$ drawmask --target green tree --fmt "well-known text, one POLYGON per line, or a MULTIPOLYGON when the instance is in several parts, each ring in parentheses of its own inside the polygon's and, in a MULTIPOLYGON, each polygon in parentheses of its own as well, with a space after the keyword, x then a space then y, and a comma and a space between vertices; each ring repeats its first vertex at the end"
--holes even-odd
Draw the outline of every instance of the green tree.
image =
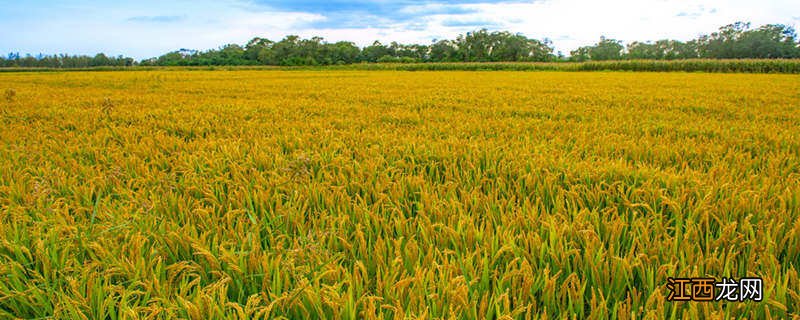
POLYGON ((245 46, 245 51, 244 56, 246 60, 253 62, 257 61, 262 64, 267 64, 268 62, 269 52, 274 44, 274 42, 270 40, 265 38, 255 37, 248 42, 245 46))
POLYGON ((102 53, 99 53, 93 57, 90 63, 90 66, 94 67, 99 66, 109 66, 111 61, 106 55, 102 53))
POLYGON ((595 61, 612 60, 621 60, 624 47, 621 45, 621 41, 616 40, 607 38, 602 36, 600 42, 590 49, 590 59, 595 61))
POLYGON ((666 60, 698 58, 696 46, 694 41, 687 42, 685 43, 680 41, 666 40, 659 40, 654 43, 634 41, 628 45, 628 49, 627 58, 632 59, 643 59, 666 60))
POLYGON ((362 51, 362 61, 371 62, 376 62, 382 57, 387 56, 391 56, 389 48, 381 43, 381 42, 376 40, 372 45, 365 47, 362 51))
POLYGON ((360 49, 352 42, 341 41, 328 45, 329 49, 329 59, 332 64, 351 64, 357 62, 359 58, 360 53, 360 49))
MULTIPOLYGON (((571 52, 571 60, 581 62, 590 60, 594 61, 613 60, 620 60, 623 56, 623 47, 620 41, 601 36, 600 41, 592 46, 581 47, 571 52)), ((653 47, 643 46, 637 54, 652 54, 648 51, 653 51, 653 47)), ((642 46, 642 44, 637 44, 637 46, 642 46)))
POLYGON ((454 41, 448 40, 443 40, 435 41, 434 42, 430 47, 429 60, 433 62, 450 62, 458 60, 458 47, 454 41))
POLYGON ((592 47, 588 46, 578 47, 577 49, 570 52, 570 60, 573 61, 578 62, 582 62, 587 61, 591 59, 590 52, 592 47))
POLYGON ((739 58, 795 58, 800 57, 796 40, 797 36, 795 30, 791 27, 778 24, 771 24, 762 26, 757 29, 744 31, 739 37, 734 45, 734 57, 739 58))
POLYGON ((734 23, 721 27, 718 32, 715 32, 710 35, 703 35, 698 39, 700 56, 704 58, 714 58, 718 59, 727 58, 737 58, 736 42, 741 38, 744 31, 750 27, 750 23, 740 22, 734 23))

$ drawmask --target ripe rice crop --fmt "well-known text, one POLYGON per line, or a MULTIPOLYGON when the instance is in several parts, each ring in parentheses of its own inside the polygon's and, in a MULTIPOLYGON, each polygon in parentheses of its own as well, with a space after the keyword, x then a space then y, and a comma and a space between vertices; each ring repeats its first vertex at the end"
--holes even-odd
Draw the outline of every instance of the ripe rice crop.
POLYGON ((547 318, 708 318, 712 317, 789 318, 800 313, 800 82, 796 75, 603 72, 580 72, 216 71, 175 71, 2 73, 0 91, 7 93, 0 103, 0 318, 267 318, 388 319, 419 318, 508 319, 547 318), (763 277, 765 298, 760 302, 666 302, 667 277, 763 277))
POLYGON ((487 70, 540 71, 625 71, 648 72, 699 72, 722 73, 778 73, 795 74, 800 73, 800 60, 795 59, 789 60, 773 59, 769 60, 749 59, 727 60, 691 59, 689 60, 631 60, 609 61, 593 61, 578 63, 559 62, 555 63, 520 63, 516 62, 504 63, 432 63, 375 65, 358 65, 354 68, 383 68, 410 71, 429 70, 467 70, 474 71, 487 70))

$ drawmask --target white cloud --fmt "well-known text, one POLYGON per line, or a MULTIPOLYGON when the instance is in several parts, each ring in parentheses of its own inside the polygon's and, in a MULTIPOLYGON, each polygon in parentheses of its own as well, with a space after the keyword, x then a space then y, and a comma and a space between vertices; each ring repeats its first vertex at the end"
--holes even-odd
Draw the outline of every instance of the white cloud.
MULTIPOLYGON (((480 4, 462 5, 466 9, 476 10, 473 14, 459 15, 459 19, 489 20, 498 25, 500 29, 523 33, 529 37, 553 39, 557 49, 567 53, 578 46, 591 44, 597 41, 603 35, 625 41, 671 39, 687 40, 695 38, 699 35, 711 33, 721 26, 738 21, 751 21, 754 26, 769 23, 781 23, 793 25, 792 17, 800 13, 800 3, 785 0, 769 2, 702 0, 698 1, 632 0, 590 1, 574 0, 552 0, 540 2, 507 4, 480 4)), ((437 32, 451 37, 466 30, 463 28, 441 28, 448 15, 433 16, 430 22, 432 32, 437 32)))
POLYGON ((165 5, 153 0, 148 0, 130 4, 109 4, 105 3, 53 6, 38 12, 29 12, 20 18, 0 22, 0 30, 13 31, 0 35, 0 52, 20 51, 34 54, 41 53, 53 54, 65 52, 73 54, 93 54, 99 52, 128 55, 140 58, 155 56, 180 48, 210 49, 229 43, 243 43, 254 36, 266 34, 275 37, 280 37, 290 32, 299 25, 323 19, 321 15, 298 12, 282 12, 254 11, 245 3, 233 0, 221 1, 204 0, 194 1, 183 0, 170 2, 165 5), (180 17, 180 19, 164 19, 164 17, 180 17))
MULTIPOLYGON (((317 29, 307 30, 302 34, 316 34, 331 38, 353 40, 362 45, 369 44, 374 40, 427 43, 433 38, 453 38, 462 33, 474 30, 481 26, 447 26, 447 21, 482 22, 493 25, 488 29, 498 29, 521 33, 533 38, 548 38, 553 40, 556 49, 568 54, 570 50, 597 42, 602 35, 627 42, 666 39, 689 40, 715 31, 721 26, 738 21, 750 21, 755 26, 770 23, 797 24, 796 16, 800 16, 800 4, 786 0, 768 2, 705 0, 694 1, 676 0, 621 0, 599 1, 567 0, 548 0, 525 3, 494 3, 457 5, 464 13, 454 14, 438 13, 422 16, 416 21, 397 23, 390 28, 352 29, 317 29), (422 24, 427 27, 422 31, 410 24, 422 24)), ((423 12, 440 9, 443 5, 425 5, 407 8, 407 12, 423 12)))
POLYGON ((522 33, 533 38, 550 38, 558 50, 567 53, 578 46, 593 44, 602 35, 625 41, 669 38, 686 40, 715 31, 720 26, 737 21, 750 21, 756 26, 767 23, 782 23, 796 26, 800 21, 800 3, 795 0, 754 1, 734 0, 612 0, 604 1, 554 0, 532 1, 528 3, 430 4, 407 6, 398 11, 412 17, 399 20, 386 17, 353 16, 351 21, 338 15, 334 20, 325 14, 298 12, 282 12, 260 6, 251 0, 181 0, 166 2, 147 0, 134 3, 91 0, 78 5, 59 2, 49 5, 13 4, 0 9, 0 52, 19 51, 23 53, 70 53, 93 54, 100 51, 143 58, 155 56, 178 48, 209 49, 228 43, 244 43, 255 35, 278 40, 289 34, 297 34, 304 37, 319 35, 330 41, 353 41, 362 46, 376 40, 409 43, 429 43, 434 38, 453 38, 462 33, 488 25, 490 29, 499 29, 522 33), (366 23, 367 18, 379 22, 374 25, 366 23))

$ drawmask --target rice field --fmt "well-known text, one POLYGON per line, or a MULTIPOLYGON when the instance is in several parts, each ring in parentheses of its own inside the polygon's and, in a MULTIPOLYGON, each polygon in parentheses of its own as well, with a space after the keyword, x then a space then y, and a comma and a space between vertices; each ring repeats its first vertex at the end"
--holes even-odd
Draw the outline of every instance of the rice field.
POLYGON ((580 319, 785 318, 800 317, 800 79, 798 75, 604 72, 513 72, 316 70, 158 71, 0 73, 0 306, 0 319, 29 318, 81 319, 237 319, 260 318, 317 319, 580 319), (763 302, 667 302, 667 277, 762 277, 763 302))

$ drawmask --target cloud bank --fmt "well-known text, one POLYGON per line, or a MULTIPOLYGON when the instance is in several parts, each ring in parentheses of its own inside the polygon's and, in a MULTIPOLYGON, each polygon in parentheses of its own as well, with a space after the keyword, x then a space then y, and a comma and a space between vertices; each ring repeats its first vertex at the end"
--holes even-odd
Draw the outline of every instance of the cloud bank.
POLYGON ((369 1, 363 0, 301 1, 267 0, 180 0, 165 2, 152 0, 111 2, 96 0, 44 0, 40 1, 20 1, 0 6, 0 52, 93 54, 99 52, 128 55, 137 58, 147 58, 180 48, 209 49, 228 43, 244 43, 255 35, 278 40, 291 33, 304 37, 321 36, 330 41, 349 40, 363 46, 375 40, 408 43, 429 43, 434 39, 453 38, 459 34, 482 28, 522 33, 531 38, 547 38, 552 40, 557 50, 566 53, 579 46, 594 43, 603 35, 625 41, 671 39, 685 40, 714 31, 720 26, 737 21, 749 21, 756 25, 768 23, 780 23, 796 26, 800 23, 800 3, 793 0, 778 0, 757 2, 738 0, 614 0, 604 1, 560 0, 510 1, 471 0, 466 1, 434 0, 369 1))

